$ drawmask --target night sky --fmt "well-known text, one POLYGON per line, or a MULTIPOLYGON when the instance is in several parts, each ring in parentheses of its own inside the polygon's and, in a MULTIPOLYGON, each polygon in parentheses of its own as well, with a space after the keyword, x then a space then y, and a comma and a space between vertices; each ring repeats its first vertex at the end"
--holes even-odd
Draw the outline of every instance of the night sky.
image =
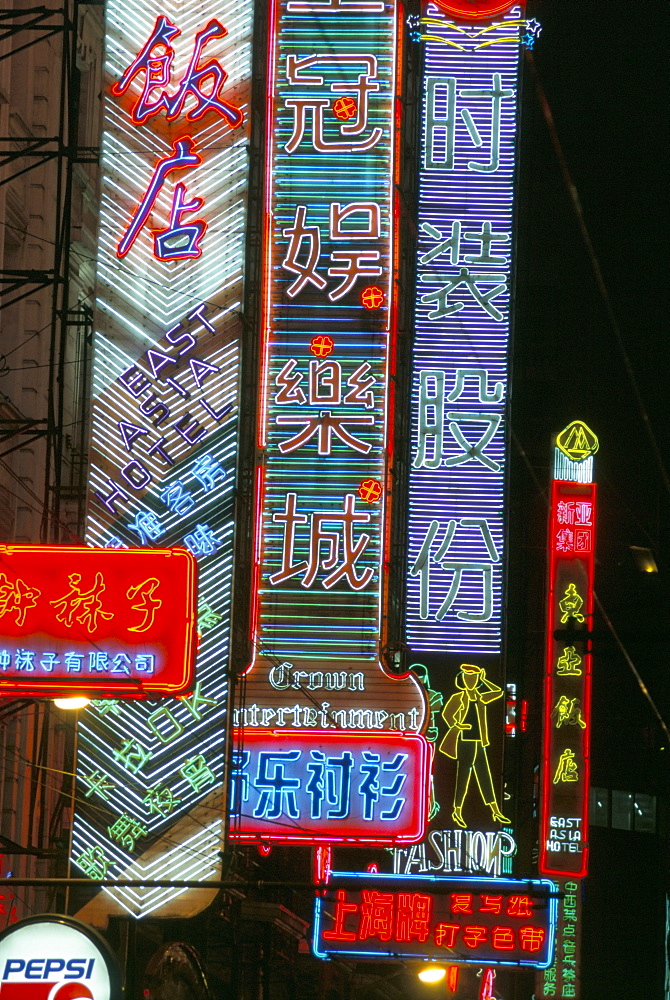
MULTIPOLYGON (((670 720, 670 392, 670 339, 668 335, 668 79, 669 5, 663 0, 631 4, 616 0, 534 0, 526 12, 541 21, 543 31, 525 68, 520 135, 520 178, 511 423, 509 627, 508 667, 520 677, 530 704, 531 734, 526 749, 526 783, 538 734, 543 627, 544 550, 546 543, 546 492, 550 476, 551 436, 576 418, 585 420, 601 440, 594 467, 600 496, 595 587, 611 625, 597 612, 594 624, 592 785, 655 794, 667 810, 669 741, 617 644, 621 642, 667 724, 670 720), (566 166, 577 193, 611 309, 597 283, 594 268, 537 93, 536 78, 545 92, 566 166), (658 565, 658 575, 637 571, 629 546, 650 547, 658 565)), ((615 995, 623 1000, 660 996, 663 971, 663 886, 668 884, 667 849, 639 833, 591 830, 591 874, 585 885, 583 995, 593 1000, 615 995)), ((530 803, 519 801, 520 816, 530 803)))

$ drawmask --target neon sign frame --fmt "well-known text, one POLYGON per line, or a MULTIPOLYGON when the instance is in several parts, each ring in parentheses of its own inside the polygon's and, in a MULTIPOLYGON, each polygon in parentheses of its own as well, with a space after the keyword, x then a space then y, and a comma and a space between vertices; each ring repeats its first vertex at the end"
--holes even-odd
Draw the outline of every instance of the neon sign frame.
POLYGON ((183 694, 192 687, 196 644, 196 561, 190 552, 181 549, 155 550, 136 549, 97 550, 81 546, 11 546, 0 546, 0 617, 3 623, 0 644, 0 695, 16 697, 59 697, 81 694, 94 697, 130 698, 183 694))
MULTIPOLYGON (((539 869, 542 873, 575 879, 585 876, 588 870, 588 831, 591 701, 591 651, 589 630, 593 621, 597 490, 592 478, 592 452, 597 449, 597 442, 576 462, 561 446, 559 437, 555 451, 548 538, 548 579, 546 657, 545 661, 539 869)), ((592 433, 582 424, 584 441, 592 433)))

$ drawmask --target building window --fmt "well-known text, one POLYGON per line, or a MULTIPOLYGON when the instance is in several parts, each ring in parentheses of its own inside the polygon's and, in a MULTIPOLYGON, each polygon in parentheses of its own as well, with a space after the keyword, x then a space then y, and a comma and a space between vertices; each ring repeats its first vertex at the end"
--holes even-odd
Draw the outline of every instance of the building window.
POLYGON ((609 826, 609 791, 603 788, 591 787, 590 815, 590 823, 593 825, 607 827, 609 826))
POLYGON ((656 796, 636 792, 634 800, 634 829, 639 832, 655 833, 656 829, 656 796))
POLYGON ((645 793, 633 793, 621 790, 612 790, 596 787, 590 787, 590 825, 646 833, 656 833, 656 796, 645 793))

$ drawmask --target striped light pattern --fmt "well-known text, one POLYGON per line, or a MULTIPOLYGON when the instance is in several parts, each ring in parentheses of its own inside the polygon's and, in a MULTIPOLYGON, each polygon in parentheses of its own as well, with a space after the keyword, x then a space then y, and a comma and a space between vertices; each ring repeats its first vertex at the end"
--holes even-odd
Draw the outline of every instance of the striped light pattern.
POLYGON ((447 21, 437 6, 428 3, 422 23, 425 51, 423 141, 420 187, 415 347, 412 398, 412 464, 409 495, 409 544, 407 594, 407 640, 414 651, 494 654, 500 651, 504 550, 505 422, 510 322, 510 288, 519 49, 520 7, 513 8, 503 21, 488 27, 467 27, 447 21))
POLYGON ((315 842, 365 839, 386 844, 403 831, 404 815, 393 813, 387 826, 363 832, 352 808, 330 809, 323 824, 302 818, 294 807, 295 781, 304 781, 301 802, 320 781, 312 772, 320 752, 314 726, 365 739, 366 767, 374 767, 393 728, 400 748, 413 741, 422 747, 418 765, 410 768, 402 791, 422 827, 425 814, 427 753, 420 729, 425 705, 415 678, 391 679, 380 663, 385 511, 389 461, 388 404, 393 324, 394 110, 396 47, 396 6, 387 0, 276 0, 272 11, 265 251, 264 339, 259 430, 260 463, 257 496, 254 658, 244 683, 244 703, 238 710, 234 752, 245 765, 245 780, 263 790, 270 779, 276 791, 267 817, 261 816, 267 802, 265 791, 249 815, 238 808, 230 823, 232 839, 315 842), (283 794, 286 760, 276 746, 291 746, 297 737, 313 748, 308 771, 287 781, 293 791, 283 794))
MULTIPOLYGON (((94 702, 79 725, 78 778, 72 854, 74 865, 92 877, 208 880, 217 877, 221 835, 232 564, 234 471, 236 466, 239 357, 246 210, 253 3, 223 1, 215 11, 205 2, 111 0, 106 6, 106 67, 92 442, 87 542, 97 546, 183 545, 193 550, 199 562, 199 647, 194 695, 157 702, 94 702), (194 124, 184 120, 195 99, 189 98, 180 118, 169 124, 161 113, 136 126, 129 113, 145 82, 141 73, 124 96, 114 97, 109 91, 144 46, 162 14, 182 31, 173 41, 175 57, 167 90, 174 93, 193 53, 194 37, 215 16, 227 30, 227 36, 209 41, 199 63, 215 59, 228 75, 222 97, 244 113, 244 124, 233 130, 222 116, 210 111, 194 124), (186 184, 188 197, 205 200, 197 215, 207 223, 200 258, 163 262, 154 257, 153 230, 167 227, 176 181, 186 184), (123 260, 117 257, 117 246, 147 188, 157 163, 169 154, 176 139, 189 134, 203 163, 167 178, 148 222, 123 260)), ((93 920, 95 911, 167 916, 195 913, 208 901, 200 891, 165 889, 120 889, 101 893, 85 908, 93 920)))
MULTIPOLYGON (((384 500, 368 504, 358 497, 359 484, 369 477, 385 484, 386 411, 391 284, 392 104, 394 85, 394 4, 375 4, 383 10, 370 13, 370 4, 328 5, 315 16, 311 4, 277 4, 278 32, 273 64, 274 92, 269 185, 271 194, 267 257, 267 299, 262 444, 265 450, 264 489, 261 501, 257 634, 258 651, 280 658, 300 656, 333 659, 376 656, 379 631, 382 539, 384 500), (355 513, 365 519, 353 526, 354 543, 365 533, 370 540, 355 565, 356 575, 371 577, 362 589, 354 589, 345 577, 331 587, 324 586, 326 545, 322 545, 323 560, 313 584, 305 585, 304 574, 274 585, 268 579, 282 567, 283 524, 272 519, 283 512, 290 491, 296 493, 298 514, 308 518, 315 512, 343 513, 346 494, 355 495, 355 513), (277 378, 288 361, 294 359, 307 394, 312 339, 325 334, 333 339, 333 351, 326 360, 340 366, 342 390, 340 403, 277 404, 277 378), (299 206, 305 206, 305 226, 318 228, 321 252, 315 271, 326 286, 319 290, 312 282, 296 294, 290 292, 297 275, 284 267, 291 236, 283 234, 294 225, 299 206), (318 418, 323 409, 346 421, 344 426, 370 450, 363 455, 333 435, 331 453, 319 456, 316 438, 286 456, 278 448, 300 430, 299 425, 280 425, 279 418, 318 418), (359 136, 347 137, 346 126, 332 110, 337 98, 355 85, 371 57, 378 63, 370 78, 377 87, 368 94, 367 126, 359 136), (375 203, 379 213, 379 238, 329 238, 332 204, 375 203), (326 143, 351 143, 351 151, 324 154, 313 147, 310 111, 304 136, 297 149, 288 153, 296 112, 290 102, 325 100, 324 135, 326 143), (327 275, 343 251, 367 251, 378 254, 379 275, 358 278, 352 289, 334 303, 329 297, 343 279, 327 275), (371 382, 372 405, 346 403, 347 382, 364 363, 371 382), (288 82, 288 59, 305 60, 317 53, 318 61, 298 71, 300 77, 323 80, 323 84, 288 82), (362 290, 375 285, 384 293, 383 305, 369 312, 361 303, 362 290), (355 148, 377 131, 382 136, 368 153, 355 148), (345 424, 365 417, 371 422, 345 424)), ((296 528, 293 563, 310 560, 310 526, 301 524, 296 528)), ((342 225, 349 230, 364 230, 367 216, 360 212, 342 225)), ((302 244, 299 263, 308 259, 308 238, 302 244)), ((325 528, 343 532, 335 520, 325 528)))

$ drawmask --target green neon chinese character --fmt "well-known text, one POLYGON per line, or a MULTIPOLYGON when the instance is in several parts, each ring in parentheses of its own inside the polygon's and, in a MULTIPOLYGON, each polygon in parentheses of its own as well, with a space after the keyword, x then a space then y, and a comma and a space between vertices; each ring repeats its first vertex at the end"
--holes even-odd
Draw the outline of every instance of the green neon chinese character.
POLYGON ((151 757, 151 753, 143 748, 139 742, 131 739, 128 739, 123 742, 121 750, 114 750, 113 754, 116 759, 121 762, 126 769, 135 775, 151 757))
POLYGON ((122 815, 117 818, 113 825, 107 828, 110 839, 115 840, 130 851, 134 850, 135 846, 135 842, 139 837, 144 836, 148 833, 148 828, 124 812, 122 815))
POLYGON ((83 871, 90 877, 96 879, 101 879, 105 877, 109 868, 110 862, 106 857, 103 851, 99 846, 89 848, 76 859, 76 862, 83 871))
POLYGON ((175 797, 170 789, 161 783, 148 790, 142 804, 147 808, 150 815, 158 814, 165 818, 182 800, 175 797))
POLYGON ((103 772, 97 770, 89 774, 82 776, 85 783, 91 786, 84 796, 89 797, 96 791, 104 800, 109 800, 109 796, 105 792, 114 790, 115 786, 103 772))

